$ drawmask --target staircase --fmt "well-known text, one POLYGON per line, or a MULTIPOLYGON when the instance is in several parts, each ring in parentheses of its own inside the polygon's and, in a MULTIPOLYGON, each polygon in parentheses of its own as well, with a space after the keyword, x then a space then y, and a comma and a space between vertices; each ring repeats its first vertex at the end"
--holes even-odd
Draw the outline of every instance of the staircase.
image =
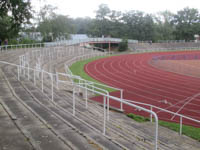
MULTIPOLYGON (((3 123, 0 127, 1 132, 0 137, 5 140, 0 140, 0 145, 1 149, 11 149, 15 150, 22 149, 52 150, 59 149, 57 150, 79 149, 83 150, 102 149, 109 149, 116 150, 120 149, 147 150, 154 149, 154 137, 155 131, 154 123, 139 123, 132 120, 125 115, 114 111, 110 111, 110 120, 106 122, 106 135, 103 137, 103 109, 101 105, 93 101, 88 101, 88 109, 85 108, 85 101, 82 96, 76 94, 76 112, 73 116, 73 105, 71 92, 67 92, 62 88, 59 90, 54 87, 54 102, 51 98, 51 84, 46 77, 44 81, 44 92, 41 91, 41 83, 38 79, 36 82, 36 87, 33 83, 33 76, 28 81, 26 77, 21 77, 19 82, 17 79, 17 71, 16 67, 0 64, 1 69, 0 72, 0 118, 3 123), (10 138, 2 138, 4 137, 12 137, 10 138)), ((167 150, 196 150, 200 149, 200 142, 191 139, 185 136, 180 136, 175 132, 163 127, 159 127, 159 136, 158 149, 167 150)), ((6 60, 13 63, 18 63, 18 57, 23 51, 21 50, 10 53, 1 55, 0 60, 6 60)), ((43 64, 47 69, 52 67, 54 72, 59 67, 62 71, 62 65, 65 61, 62 59, 43 64)), ((70 57, 65 58, 69 59, 70 57)))

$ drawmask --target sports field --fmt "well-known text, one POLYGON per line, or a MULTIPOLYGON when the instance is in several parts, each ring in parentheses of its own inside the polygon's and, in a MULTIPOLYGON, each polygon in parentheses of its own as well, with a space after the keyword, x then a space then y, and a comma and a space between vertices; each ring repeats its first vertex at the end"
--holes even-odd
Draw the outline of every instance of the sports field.
MULTIPOLYGON (((152 59, 158 56, 178 54, 187 56, 193 53, 200 56, 200 52, 169 52, 165 53, 157 53, 133 54, 126 55, 114 56, 107 58, 103 58, 89 63, 85 66, 85 70, 88 74, 90 76, 106 84, 123 89, 124 89, 124 98, 130 100, 154 105, 176 113, 185 115, 195 119, 200 120, 200 78, 176 73, 163 70, 163 69, 156 66, 154 61, 152 64, 152 59)), ((157 109, 153 109, 158 115, 159 119, 167 121, 176 122, 180 122, 180 117, 173 114, 167 113, 157 109)), ((134 113, 145 116, 149 116, 149 114, 139 110, 134 109, 128 106, 124 106, 125 113, 134 113)), ((183 123, 189 125, 200 127, 200 124, 183 118, 183 123)), ((119 107, 119 103, 111 100, 111 106, 119 107)), ((102 101, 102 97, 101 96, 93 98, 93 99, 100 102, 102 101)), ((115 96, 119 96, 119 91, 110 93, 110 94, 115 96)), ((142 106, 145 107, 149 109, 149 106, 142 106)), ((191 71, 195 72, 195 68, 191 71)), ((179 59, 175 61, 179 61, 179 59)))

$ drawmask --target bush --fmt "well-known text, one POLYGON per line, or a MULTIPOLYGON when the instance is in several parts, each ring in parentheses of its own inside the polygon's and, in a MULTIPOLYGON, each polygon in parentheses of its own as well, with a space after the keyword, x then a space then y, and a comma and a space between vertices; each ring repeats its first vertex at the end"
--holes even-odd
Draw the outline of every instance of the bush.
POLYGON ((150 119, 145 117, 136 115, 131 113, 127 114, 127 116, 138 122, 145 122, 150 121, 150 119))
POLYGON ((37 41, 30 39, 25 38, 23 39, 22 39, 18 42, 21 44, 30 44, 37 43, 37 41))
POLYGON ((120 52, 125 51, 128 49, 128 41, 125 39, 123 39, 122 42, 119 43, 119 49, 118 49, 120 52))
POLYGON ((32 44, 37 43, 37 41, 25 38, 19 40, 15 39, 12 39, 8 40, 8 45, 12 45, 23 44, 32 44))

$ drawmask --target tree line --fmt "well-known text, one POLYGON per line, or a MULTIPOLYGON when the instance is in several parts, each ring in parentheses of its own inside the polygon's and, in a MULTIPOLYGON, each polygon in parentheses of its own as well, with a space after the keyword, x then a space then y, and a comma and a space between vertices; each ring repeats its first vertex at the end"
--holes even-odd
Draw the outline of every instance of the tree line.
POLYGON ((62 37, 64 38, 68 38, 70 34, 86 34, 92 37, 109 37, 129 39, 135 39, 141 41, 151 41, 156 42, 160 40, 194 40, 194 34, 200 34, 200 14, 198 9, 192 8, 187 7, 174 13, 167 11, 160 12, 156 14, 150 14, 140 11, 132 10, 125 12, 118 11, 112 10, 105 4, 100 4, 96 12, 96 17, 94 18, 87 17, 83 18, 71 18, 68 16, 55 13, 56 8, 50 5, 45 5, 38 14, 34 13, 31 8, 31 4, 30 0, 12 0, 8 1, 0 1, 0 39, 4 39, 6 38, 10 39, 18 37, 18 31, 35 32, 41 32, 44 41, 52 41, 62 37), (31 19, 32 21, 32 26, 31 23, 31 19))

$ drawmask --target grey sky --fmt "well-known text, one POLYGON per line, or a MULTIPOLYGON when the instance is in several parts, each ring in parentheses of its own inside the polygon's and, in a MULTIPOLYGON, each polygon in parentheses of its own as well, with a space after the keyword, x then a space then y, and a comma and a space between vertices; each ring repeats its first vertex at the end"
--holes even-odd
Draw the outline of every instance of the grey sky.
POLYGON ((46 4, 50 4, 57 7, 58 8, 57 12, 64 15, 68 15, 71 17, 83 17, 87 16, 91 17, 95 17, 95 10, 97 10, 99 5, 103 3, 108 5, 111 10, 127 11, 132 10, 139 10, 148 13, 155 13, 161 11, 168 10, 175 13, 179 10, 183 9, 185 7, 196 8, 200 10, 200 0, 164 0, 166 1, 160 0, 32 0, 32 4, 37 11, 42 5, 46 4))

